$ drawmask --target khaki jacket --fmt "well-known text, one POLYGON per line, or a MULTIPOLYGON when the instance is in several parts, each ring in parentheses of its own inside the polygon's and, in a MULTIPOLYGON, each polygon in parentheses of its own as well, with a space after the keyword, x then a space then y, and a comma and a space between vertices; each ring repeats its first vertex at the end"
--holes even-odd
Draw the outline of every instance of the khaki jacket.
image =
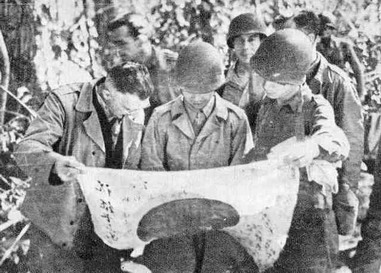
POLYGON ((247 118, 243 110, 223 99, 216 94, 215 107, 198 136, 195 136, 181 97, 160 107, 156 108, 148 124, 143 141, 142 152, 141 168, 145 170, 165 170, 170 171, 212 168, 239 164, 245 152, 249 151, 253 145, 251 133, 247 118))
MULTIPOLYGON (((51 92, 38 112, 38 117, 33 120, 27 131, 25 138, 19 143, 15 155, 19 165, 32 179, 31 187, 27 191, 26 198, 21 209, 26 216, 55 243, 69 249, 76 245, 80 245, 85 236, 79 236, 78 232, 86 235, 91 228, 86 210, 86 205, 77 183, 68 183, 61 185, 52 185, 50 179, 50 172, 55 161, 54 153, 47 153, 42 151, 52 151, 62 155, 73 156, 86 166, 97 167, 105 167, 105 146, 98 116, 93 104, 93 93, 95 82, 68 85, 51 92), (39 156, 35 154, 43 152, 39 156)), ((143 125, 135 123, 125 116, 123 122, 123 168, 136 169, 140 159, 140 147, 143 125)))

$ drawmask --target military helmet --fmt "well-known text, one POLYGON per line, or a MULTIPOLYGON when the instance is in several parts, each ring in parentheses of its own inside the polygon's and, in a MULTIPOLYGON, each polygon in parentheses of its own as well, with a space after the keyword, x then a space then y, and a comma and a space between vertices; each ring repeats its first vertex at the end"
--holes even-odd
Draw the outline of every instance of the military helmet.
POLYGON ((315 58, 313 46, 308 36, 305 35, 302 31, 294 29, 284 29, 275 32, 264 40, 262 42, 255 54, 250 61, 251 66, 254 70, 256 72, 265 79, 270 81, 284 83, 295 84, 299 85, 305 81, 305 77, 309 69, 315 58))
POLYGON ((246 13, 239 15, 232 20, 229 26, 229 29, 227 37, 227 43, 230 48, 234 48, 234 39, 238 36, 243 34, 256 33, 260 35, 261 39, 267 37, 266 32, 266 27, 263 21, 258 18, 258 17, 251 13, 246 13))
POLYGON ((224 83, 224 79, 222 57, 216 48, 210 44, 205 42, 193 42, 180 51, 178 59, 176 63, 175 72, 176 81, 179 86, 185 87, 193 90, 198 93, 207 93, 215 90, 224 83))

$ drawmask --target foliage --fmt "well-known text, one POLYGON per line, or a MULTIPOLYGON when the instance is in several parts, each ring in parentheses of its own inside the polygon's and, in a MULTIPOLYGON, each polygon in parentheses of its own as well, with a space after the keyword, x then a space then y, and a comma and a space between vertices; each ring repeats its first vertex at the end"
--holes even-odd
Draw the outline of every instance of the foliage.
POLYGON ((66 1, 62 0, 54 2, 46 0, 35 0, 35 11, 36 21, 39 25, 38 30, 38 35, 36 36, 37 50, 35 61, 38 79, 42 90, 49 91, 61 85, 74 82, 87 81, 100 75, 102 71, 96 60, 97 57, 95 52, 98 48, 98 44, 95 39, 97 36, 97 31, 92 16, 94 16, 93 12, 88 12, 87 7, 83 3, 87 1, 66 1))
MULTIPOLYGON (((0 127, 0 237, 0 257, 5 257, 9 254, 8 258, 0 263, 0 269, 4 272, 18 272, 19 261, 27 254, 30 240, 23 238, 17 242, 16 238, 27 222, 19 211, 19 207, 22 203, 25 196, 25 191, 29 184, 28 178, 24 175, 16 164, 13 158, 13 153, 16 145, 23 137, 28 126, 30 125, 31 117, 15 112, 11 112, 12 118, 7 123, 0 127)), ((25 87, 18 89, 17 99, 24 104, 32 101, 32 97, 29 91, 25 87)))
POLYGON ((22 138, 22 134, 29 123, 23 118, 19 117, 14 119, 0 129, 2 133, 0 137, 1 148, 0 149, 0 205, 0 257, 9 255, 3 264, 0 263, 0 269, 4 272, 18 272, 17 268, 21 258, 27 253, 30 241, 24 238, 18 241, 15 239, 25 225, 27 221, 19 211, 19 207, 22 203, 25 196, 25 189, 29 186, 28 179, 22 174, 17 166, 14 162, 12 155, 12 151, 17 142, 22 138))

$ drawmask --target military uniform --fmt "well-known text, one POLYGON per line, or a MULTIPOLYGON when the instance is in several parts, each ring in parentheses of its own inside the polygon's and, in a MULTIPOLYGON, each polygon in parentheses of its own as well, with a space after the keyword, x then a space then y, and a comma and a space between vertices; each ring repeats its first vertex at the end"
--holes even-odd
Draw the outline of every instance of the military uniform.
POLYGON ((220 96, 216 94, 214 108, 198 136, 194 134, 191 123, 184 105, 183 98, 181 97, 160 107, 155 110, 147 127, 143 141, 142 150, 141 168, 145 170, 165 170, 170 171, 212 168, 239 164, 243 156, 252 146, 251 134, 246 115, 243 110, 224 100, 220 96))
MULTIPOLYGON (((288 237, 285 247, 273 269, 267 272, 330 272, 331 265, 329 256, 338 252, 338 239, 335 219, 332 209, 332 193, 330 189, 308 180, 306 173, 302 170, 298 199, 288 237)), ((256 121, 254 139, 256 146, 247 156, 247 161, 264 160, 272 147, 291 137, 296 135, 297 111, 297 104, 292 102, 286 105, 278 105, 276 101, 266 98, 260 108, 256 121)), ((317 140, 321 151, 319 158, 332 162, 344 159, 349 149, 345 136, 335 124, 331 107, 325 99, 319 96, 305 96, 302 113, 304 122, 305 134, 317 140)))
POLYGON ((259 75, 254 72, 249 76, 249 72, 244 75, 238 75, 237 69, 238 61, 237 61, 232 64, 227 73, 226 83, 222 86, 218 92, 221 96, 223 98, 244 109, 246 109, 249 104, 258 102, 264 97, 263 82, 265 81, 259 75))

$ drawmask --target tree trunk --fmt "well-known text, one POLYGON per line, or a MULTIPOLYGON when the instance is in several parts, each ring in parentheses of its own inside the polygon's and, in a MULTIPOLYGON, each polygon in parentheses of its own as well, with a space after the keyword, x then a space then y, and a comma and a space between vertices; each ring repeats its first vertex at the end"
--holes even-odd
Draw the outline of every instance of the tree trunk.
MULTIPOLYGON (((0 32, 0 63, 1 81, 1 85, 6 89, 8 89, 10 76, 10 63, 7 49, 2 33, 1 29, 0 32)), ((6 92, 2 92, 0 98, 0 127, 3 126, 4 122, 5 113, 7 100, 7 94, 6 92)))
MULTIPOLYGON (((21 86, 25 86, 29 89, 36 84, 36 75, 33 60, 36 52, 35 33, 36 23, 33 14, 34 1, 26 0, 2 0, 0 3, 0 27, 3 37, 0 37, 0 65, 1 79, 0 84, 7 89, 11 91, 15 90, 21 86)), ((18 103, 13 99, 7 99, 7 94, 1 93, 0 102, 1 111, 0 114, 0 126, 7 121, 7 116, 4 110, 17 111, 19 107, 18 103)))

